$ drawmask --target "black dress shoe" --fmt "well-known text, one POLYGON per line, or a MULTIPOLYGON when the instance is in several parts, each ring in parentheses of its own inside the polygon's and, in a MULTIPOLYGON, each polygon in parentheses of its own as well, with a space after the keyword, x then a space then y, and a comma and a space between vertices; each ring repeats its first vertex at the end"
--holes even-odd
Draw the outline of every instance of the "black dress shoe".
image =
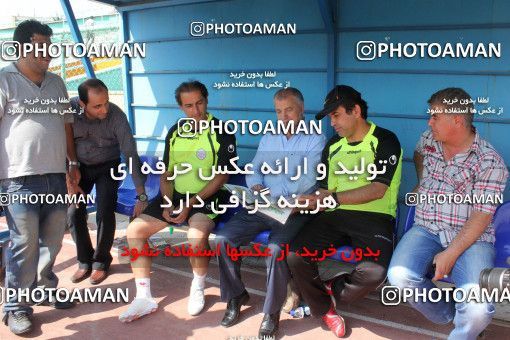
POLYGON ((238 319, 239 319, 241 306, 246 304, 249 299, 249 293, 245 290, 242 294, 230 300, 227 305, 227 309, 223 318, 220 324, 225 327, 230 327, 237 323, 238 319))
POLYGON ((264 315, 259 331, 259 338, 264 339, 270 338, 271 337, 275 337, 279 327, 280 312, 276 312, 278 313, 270 314, 264 314, 264 315))
POLYGON ((75 306, 75 305, 74 301, 73 303, 70 297, 66 299, 64 295, 60 295, 58 299, 57 299, 55 295, 50 298, 48 297, 39 303, 38 304, 38 305, 45 306, 50 306, 56 309, 67 309, 71 308, 75 306))
POLYGON ((56 299, 52 299, 51 302, 49 299, 45 299, 40 305, 46 306, 50 306, 56 309, 67 309, 71 308, 75 306, 75 303, 74 303, 69 300, 63 300, 57 301, 56 299))

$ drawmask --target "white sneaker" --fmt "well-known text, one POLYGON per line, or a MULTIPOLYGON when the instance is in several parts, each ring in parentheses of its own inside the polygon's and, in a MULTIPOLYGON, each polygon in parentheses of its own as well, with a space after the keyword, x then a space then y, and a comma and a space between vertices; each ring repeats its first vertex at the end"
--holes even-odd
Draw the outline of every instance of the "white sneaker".
POLYGON ((188 301, 188 313, 193 316, 197 315, 203 310, 205 303, 204 290, 203 286, 202 288, 197 285, 192 284, 190 288, 190 295, 188 301))
POLYGON ((152 313, 156 311, 158 307, 157 303, 153 299, 145 298, 135 298, 129 306, 127 310, 122 313, 119 317, 119 320, 122 322, 127 323, 137 319, 145 315, 152 313))

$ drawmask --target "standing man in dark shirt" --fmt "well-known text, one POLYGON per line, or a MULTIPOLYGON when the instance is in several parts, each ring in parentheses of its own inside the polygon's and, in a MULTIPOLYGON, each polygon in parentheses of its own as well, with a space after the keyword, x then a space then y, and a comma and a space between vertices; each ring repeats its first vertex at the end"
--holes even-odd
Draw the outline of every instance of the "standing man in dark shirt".
POLYGON ((76 244, 79 268, 70 280, 75 283, 82 281, 89 276, 91 284, 98 284, 106 278, 109 266, 112 260, 110 252, 113 242, 115 230, 115 211, 119 182, 112 178, 111 171, 112 167, 116 171, 120 162, 120 152, 122 152, 127 160, 131 159, 134 181, 137 193, 137 201, 133 215, 138 216, 147 205, 147 196, 144 191, 145 179, 141 172, 141 168, 135 141, 125 114, 118 106, 109 102, 108 90, 105 84, 99 79, 88 79, 78 87, 79 98, 73 98, 71 102, 76 111, 73 127, 75 147, 82 177, 79 186, 83 194, 89 194, 95 183, 97 212, 96 218, 97 228, 97 244, 95 252, 92 246, 87 226, 87 218, 86 205, 82 202, 77 207, 73 205, 69 207, 68 214, 71 225, 72 234, 76 244))

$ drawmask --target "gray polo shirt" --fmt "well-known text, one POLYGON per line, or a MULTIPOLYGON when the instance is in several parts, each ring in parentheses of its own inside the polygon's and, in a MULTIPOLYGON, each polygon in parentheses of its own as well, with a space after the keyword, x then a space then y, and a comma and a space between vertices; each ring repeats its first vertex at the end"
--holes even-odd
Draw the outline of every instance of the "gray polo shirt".
POLYGON ((11 64, 0 70, 0 179, 12 178, 23 176, 66 172, 66 147, 65 124, 73 121, 72 114, 62 112, 69 108, 69 103, 65 103, 68 97, 64 81, 57 75, 47 71, 40 88, 19 72, 15 64, 11 64))
POLYGON ((137 186, 144 186, 145 182, 145 176, 141 172, 141 165, 138 155, 135 141, 125 113, 115 104, 109 102, 109 110, 105 119, 101 120, 97 119, 89 119, 86 114, 81 112, 78 102, 78 97, 71 98, 71 105, 75 111, 73 129, 75 146, 78 162, 88 165, 93 165, 119 159, 121 151, 127 159, 132 158, 133 183, 137 186))

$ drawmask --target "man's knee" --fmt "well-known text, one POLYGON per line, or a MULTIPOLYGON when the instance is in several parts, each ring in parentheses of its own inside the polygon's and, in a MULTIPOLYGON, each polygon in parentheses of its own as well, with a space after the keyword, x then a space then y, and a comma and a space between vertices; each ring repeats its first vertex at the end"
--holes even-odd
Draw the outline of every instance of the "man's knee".
POLYGON ((149 234, 148 236, 148 231, 149 223, 140 218, 137 218, 131 222, 127 227, 126 236, 128 240, 131 239, 146 239, 151 236, 149 234))
POLYGON ((14 233, 10 232, 10 247, 13 251, 17 251, 21 249, 25 252, 33 252, 38 249, 39 243, 38 236, 37 238, 36 233, 28 232, 14 233))
POLYGON ((418 275, 407 268, 402 266, 390 266, 387 274, 389 283, 394 286, 401 287, 399 288, 412 287, 417 286, 425 280, 425 278, 418 275))
POLYGON ((287 257, 287 263, 289 267, 291 270, 292 271, 297 268, 298 268, 304 264, 305 263, 305 259, 294 252, 290 252, 287 257))
POLYGON ((202 233, 209 233, 214 229, 215 225, 214 221, 207 216, 207 215, 200 213, 196 213, 190 218, 189 218, 188 222, 190 229, 191 230, 195 230, 202 233))
POLYGON ((375 285, 376 286, 382 283, 386 279, 387 270, 384 266, 371 262, 361 262, 355 269, 355 274, 361 282, 362 282, 366 285, 371 286, 375 285))
POLYGON ((272 253, 273 255, 273 251, 277 253, 275 254, 280 254, 281 249, 282 251, 282 246, 281 248, 280 244, 274 243, 270 243, 266 246, 272 251, 271 255, 272 253))
POLYGON ((188 230, 187 235, 188 243, 192 246, 202 246, 206 243, 208 242, 209 234, 211 233, 207 232, 197 232, 197 230, 190 227, 188 230))
POLYGON ((215 225, 213 221, 206 215, 200 213, 194 215, 190 218, 188 222, 189 226, 187 233, 188 241, 192 244, 202 244, 207 240, 215 225))
POLYGON ((461 313, 463 318, 470 324, 474 327, 480 328, 484 327, 490 323, 495 312, 495 306, 489 303, 463 302, 456 304, 456 309, 457 313, 461 313))
POLYGON ((227 236, 222 234, 216 234, 214 240, 214 244, 216 244, 223 248, 224 247, 228 244, 230 243, 227 236))
POLYGON ((267 247, 268 247, 270 251, 271 257, 268 257, 268 259, 272 258, 270 259, 277 258, 275 259, 281 258, 281 259, 282 261, 286 259, 281 257, 282 253, 282 248, 279 244, 273 243, 269 243, 267 247))

